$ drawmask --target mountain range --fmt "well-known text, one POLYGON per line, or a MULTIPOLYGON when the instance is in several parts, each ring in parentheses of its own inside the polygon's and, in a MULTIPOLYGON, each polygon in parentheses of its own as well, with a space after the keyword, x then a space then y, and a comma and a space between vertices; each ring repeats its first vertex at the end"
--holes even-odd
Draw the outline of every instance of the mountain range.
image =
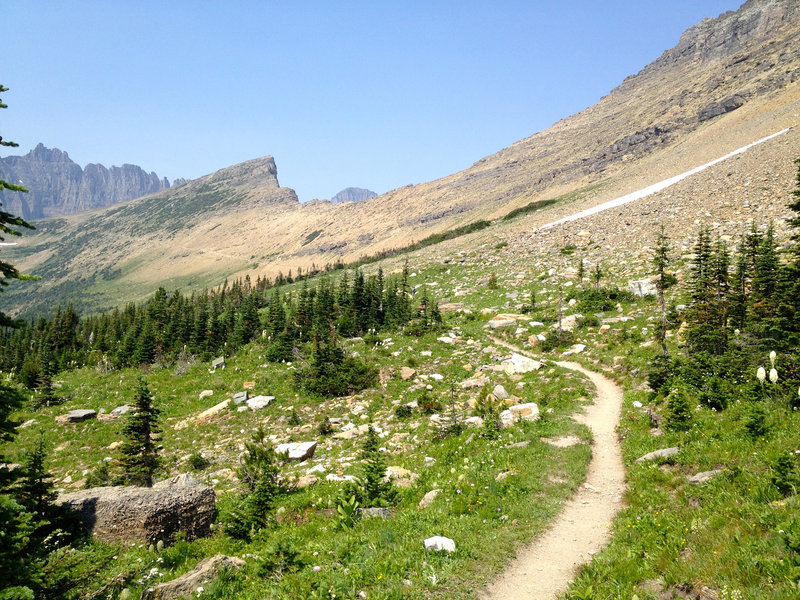
MULTIPOLYGON (((52 307, 53 301, 73 301, 81 310, 97 310, 144 297, 160 285, 196 291, 244 274, 271 276, 294 269, 353 261, 482 220, 496 220, 523 206, 540 206, 523 220, 527 230, 682 173, 756 140, 797 124, 800 104, 800 5, 794 0, 748 0, 737 10, 703 21, 687 30, 675 45, 592 106, 479 161, 460 172, 432 182, 406 186, 360 202, 298 202, 295 192, 278 184, 276 163, 272 156, 256 159, 110 207, 40 222, 36 234, 26 235, 10 257, 24 271, 42 276, 41 282, 15 285, 16 291, 4 294, 2 309, 19 314, 34 314, 52 307)), ((763 167, 778 169, 800 152, 797 133, 793 130, 765 147, 763 167)), ((777 201, 771 182, 763 183, 765 207, 777 201)), ((696 204, 715 201, 708 188, 694 191, 696 204)))
POLYGON ((147 173, 138 166, 129 164, 107 168, 101 164, 88 164, 84 169, 70 159, 67 153, 57 149, 50 149, 40 143, 26 155, 0 158, 0 179, 25 186, 29 192, 25 194, 0 191, 0 200, 8 211, 27 220, 34 220, 65 215, 106 206, 170 188, 169 179, 159 177, 153 172, 147 173))

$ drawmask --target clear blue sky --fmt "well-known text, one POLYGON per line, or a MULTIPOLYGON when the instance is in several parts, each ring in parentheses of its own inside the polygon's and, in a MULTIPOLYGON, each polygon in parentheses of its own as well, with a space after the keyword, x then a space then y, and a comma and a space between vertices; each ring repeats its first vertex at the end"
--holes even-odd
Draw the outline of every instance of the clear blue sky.
POLYGON ((595 0, 504 2, 444 1, 362 2, 130 0, 62 1, 0 0, 3 45, 0 57, 0 83, 11 89, 1 97, 9 108, 0 112, 0 135, 21 145, 18 149, 2 148, 2 156, 25 153, 40 142, 67 151, 76 163, 135 164, 169 178, 194 178, 245 160, 271 154, 276 158, 280 184, 294 188, 302 200, 328 198, 347 186, 365 187, 380 193, 408 184, 433 180, 459 170, 590 105, 678 42, 681 32, 702 19, 737 9, 743 0, 595 0))

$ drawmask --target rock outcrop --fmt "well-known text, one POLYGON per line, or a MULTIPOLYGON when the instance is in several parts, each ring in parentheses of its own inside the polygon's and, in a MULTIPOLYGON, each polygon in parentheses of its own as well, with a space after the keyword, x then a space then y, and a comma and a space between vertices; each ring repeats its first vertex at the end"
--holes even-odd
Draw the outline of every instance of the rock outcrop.
POLYGON ((170 542, 177 532, 182 532, 190 540, 209 535, 215 512, 215 494, 213 490, 190 478, 172 479, 149 488, 137 487, 100 487, 62 494, 58 498, 58 502, 77 513, 86 526, 90 534, 107 543, 154 543, 160 540, 170 542))
POLYGON ((107 168, 101 164, 88 164, 84 170, 69 158, 68 154, 58 149, 49 149, 40 143, 26 155, 0 158, 0 178, 26 187, 29 193, 0 192, 0 198, 5 210, 28 220, 32 220, 65 215, 109 205, 159 191, 171 187, 167 178, 160 178, 153 172, 148 174, 138 166, 128 164, 107 168))
POLYGON ((199 595, 198 590, 201 586, 214 580, 222 570, 238 569, 246 565, 245 561, 239 558, 219 554, 212 557, 206 558, 199 562, 193 570, 171 581, 160 583, 145 589, 141 596, 142 600, 169 600, 181 598, 193 598, 199 595))

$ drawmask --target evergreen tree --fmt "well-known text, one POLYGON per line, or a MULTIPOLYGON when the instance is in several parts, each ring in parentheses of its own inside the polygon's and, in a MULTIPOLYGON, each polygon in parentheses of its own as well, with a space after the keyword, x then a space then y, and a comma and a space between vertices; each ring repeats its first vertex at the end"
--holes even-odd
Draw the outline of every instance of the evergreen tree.
POLYGON ((380 450, 380 439, 374 427, 370 423, 361 451, 362 469, 356 496, 361 506, 366 507, 381 507, 390 506, 398 502, 398 493, 391 481, 385 480, 386 470, 386 464, 383 454, 380 450))
POLYGON ((228 531, 234 537, 247 540, 254 532, 266 527, 270 524, 276 499, 288 490, 281 484, 279 459, 263 427, 259 427, 245 444, 245 451, 240 460, 240 466, 237 470, 237 475, 244 484, 247 490, 233 521, 228 524, 228 531))
POLYGON ((122 433, 125 438, 120 450, 119 464, 122 470, 121 475, 115 479, 115 483, 148 487, 152 486, 154 474, 159 465, 156 446, 153 437, 159 432, 158 421, 159 410, 154 406, 152 396, 144 378, 139 376, 131 413, 122 429, 122 433))
MULTIPOLYGON (((0 210, 0 243, 5 239, 2 234, 17 236, 21 235, 19 228, 35 229, 34 227, 21 218, 4 211, 0 210)), ((0 259, 0 292, 3 287, 8 285, 10 280, 17 279, 30 279, 31 277, 20 273, 13 265, 0 259)), ((19 185, 10 183, 0 178, 0 190, 27 192, 25 188, 19 185)), ((7 327, 17 325, 20 323, 8 317, 4 312, 0 311, 0 327, 7 327)), ((0 136, 0 145, 7 147, 18 147, 16 143, 4 140, 0 136)), ((0 94, 9 90, 0 84, 0 94)), ((0 101, 0 108, 7 108, 7 105, 0 101)))
POLYGON ((659 340, 662 347, 663 356, 668 357, 668 352, 665 340, 666 338, 667 321, 666 300, 666 291, 670 284, 670 278, 666 270, 669 263, 669 241, 665 233, 665 229, 663 224, 661 224, 656 243, 656 249, 652 261, 655 276, 657 277, 656 284, 661 313, 661 318, 659 332, 659 340))

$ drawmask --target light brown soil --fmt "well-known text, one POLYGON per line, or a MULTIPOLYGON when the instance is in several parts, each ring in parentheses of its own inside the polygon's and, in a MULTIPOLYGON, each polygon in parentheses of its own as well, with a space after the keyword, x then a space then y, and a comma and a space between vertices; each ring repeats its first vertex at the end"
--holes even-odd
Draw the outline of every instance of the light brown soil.
POLYGON ((497 579, 480 596, 485 600, 544 600, 558 598, 566 589, 580 566, 589 561, 609 540, 611 523, 622 504, 625 474, 619 442, 615 431, 620 415, 623 395, 621 389, 607 377, 587 370, 575 363, 557 362, 559 366, 583 373, 595 384, 597 392, 595 401, 578 420, 588 426, 593 434, 593 453, 586 480, 574 497, 567 502, 549 531, 518 552, 517 557, 497 579))

